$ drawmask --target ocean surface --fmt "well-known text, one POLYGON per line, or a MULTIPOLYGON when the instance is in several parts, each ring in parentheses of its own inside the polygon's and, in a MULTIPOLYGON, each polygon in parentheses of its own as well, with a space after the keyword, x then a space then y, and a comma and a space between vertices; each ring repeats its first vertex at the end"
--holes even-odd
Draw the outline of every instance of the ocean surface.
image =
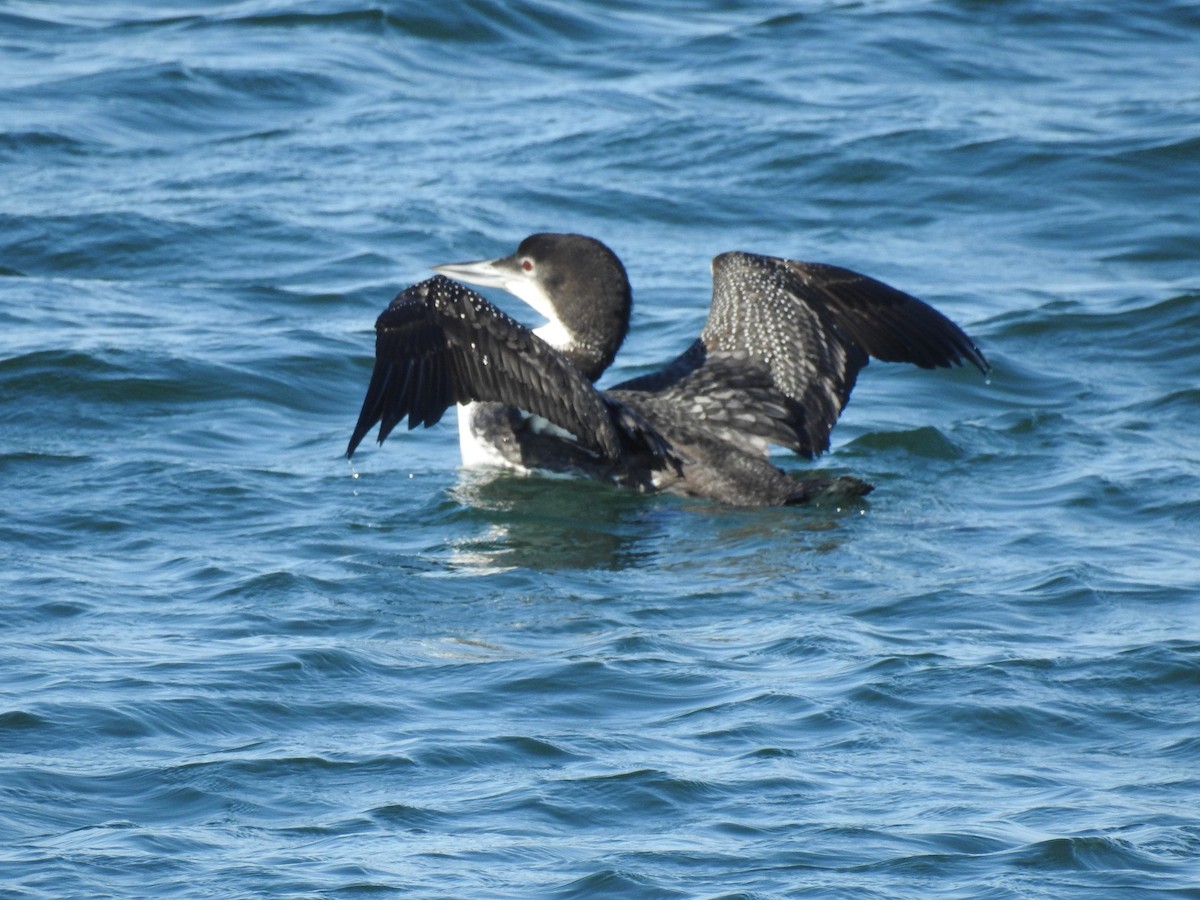
MULTIPOLYGON (((0 0, 0 897, 726 898, 1200 898, 1200 6, 1176 0, 872 0, 815 2, 487 0, 428 3, 359 0, 0 0), (849 266, 923 297, 965 327, 994 364, 992 375, 874 363, 863 373, 826 457, 781 466, 870 479, 874 494, 839 508, 745 510, 561 479, 464 474, 451 421, 342 456, 371 370, 375 315, 434 264, 505 254, 539 229, 595 234, 624 258, 636 291, 634 327, 608 384, 671 358, 698 333, 708 309, 710 257, 732 248, 849 266)), ((512 313, 536 324, 536 314, 492 293, 512 313)))

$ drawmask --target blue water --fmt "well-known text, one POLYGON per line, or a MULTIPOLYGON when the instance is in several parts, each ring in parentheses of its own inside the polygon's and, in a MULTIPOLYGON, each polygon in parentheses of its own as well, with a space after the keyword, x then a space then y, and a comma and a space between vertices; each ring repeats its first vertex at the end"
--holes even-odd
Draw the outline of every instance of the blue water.
POLYGON ((1020 0, 817 2, 482 0, 433 4, 346 0, 0 0, 0 895, 17 898, 172 896, 584 898, 1200 897, 1200 7, 1168 0, 1091 4, 1020 0), (931 301, 971 332, 995 366, 993 376, 871 365, 817 470, 871 479, 876 493, 843 509, 739 510, 558 479, 477 479, 456 470, 457 436, 449 423, 341 457, 369 375, 376 313, 436 263, 501 254, 536 229, 594 233, 623 256, 635 285, 635 327, 610 378, 624 379, 678 352, 700 329, 708 304, 708 259, 729 248, 831 262, 867 272, 931 301))

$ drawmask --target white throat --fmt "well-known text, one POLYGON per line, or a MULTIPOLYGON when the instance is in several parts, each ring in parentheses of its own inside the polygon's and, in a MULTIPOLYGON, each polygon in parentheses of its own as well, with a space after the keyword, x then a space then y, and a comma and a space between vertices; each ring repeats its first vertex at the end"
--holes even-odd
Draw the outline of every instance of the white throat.
POLYGON ((551 300, 543 291, 537 282, 518 278, 507 281, 504 289, 524 302, 549 321, 533 330, 536 335, 559 351, 564 351, 575 342, 559 317, 551 300))
POLYGON ((552 318, 547 323, 534 329, 532 332, 548 344, 561 352, 567 350, 574 342, 573 338, 560 321, 556 318, 552 318))

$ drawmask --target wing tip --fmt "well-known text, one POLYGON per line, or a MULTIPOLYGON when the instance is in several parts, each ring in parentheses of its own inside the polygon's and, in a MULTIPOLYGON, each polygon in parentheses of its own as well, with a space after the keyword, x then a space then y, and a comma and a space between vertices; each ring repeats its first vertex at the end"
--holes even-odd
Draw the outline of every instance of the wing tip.
POLYGON ((960 330, 961 340, 954 345, 948 359, 942 365, 946 367, 955 366, 963 366, 969 363, 973 365, 986 377, 992 371, 992 366, 974 340, 960 330))
POLYGON ((986 377, 992 372, 992 366, 980 349, 976 344, 971 344, 971 352, 967 357, 980 371, 986 377))

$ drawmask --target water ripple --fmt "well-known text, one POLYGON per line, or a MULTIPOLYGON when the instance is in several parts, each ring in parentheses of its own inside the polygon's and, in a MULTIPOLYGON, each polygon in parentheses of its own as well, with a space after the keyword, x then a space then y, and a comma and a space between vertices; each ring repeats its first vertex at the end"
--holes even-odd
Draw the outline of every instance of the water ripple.
POLYGON ((33 897, 164 894, 641 897, 1190 896, 1199 877, 1195 727, 1200 463, 1194 450, 1197 217, 1195 4, 1138 0, 1104 9, 1021 3, 660 4, 482 0, 425 8, 350 0, 142 5, 10 3, 4 12, 0 314, 0 636, 0 870, 11 893, 33 897), (371 363, 374 317, 433 263, 502 253, 539 228, 597 233, 619 251, 635 282, 634 328, 610 379, 643 373, 685 347, 705 321, 711 256, 735 248, 848 264, 922 296, 965 325, 995 365, 991 377, 870 365, 819 465, 779 455, 784 467, 866 477, 879 488, 867 502, 805 510, 738 511, 556 478, 473 478, 459 471, 453 427, 400 435, 347 461, 341 455, 371 363))

